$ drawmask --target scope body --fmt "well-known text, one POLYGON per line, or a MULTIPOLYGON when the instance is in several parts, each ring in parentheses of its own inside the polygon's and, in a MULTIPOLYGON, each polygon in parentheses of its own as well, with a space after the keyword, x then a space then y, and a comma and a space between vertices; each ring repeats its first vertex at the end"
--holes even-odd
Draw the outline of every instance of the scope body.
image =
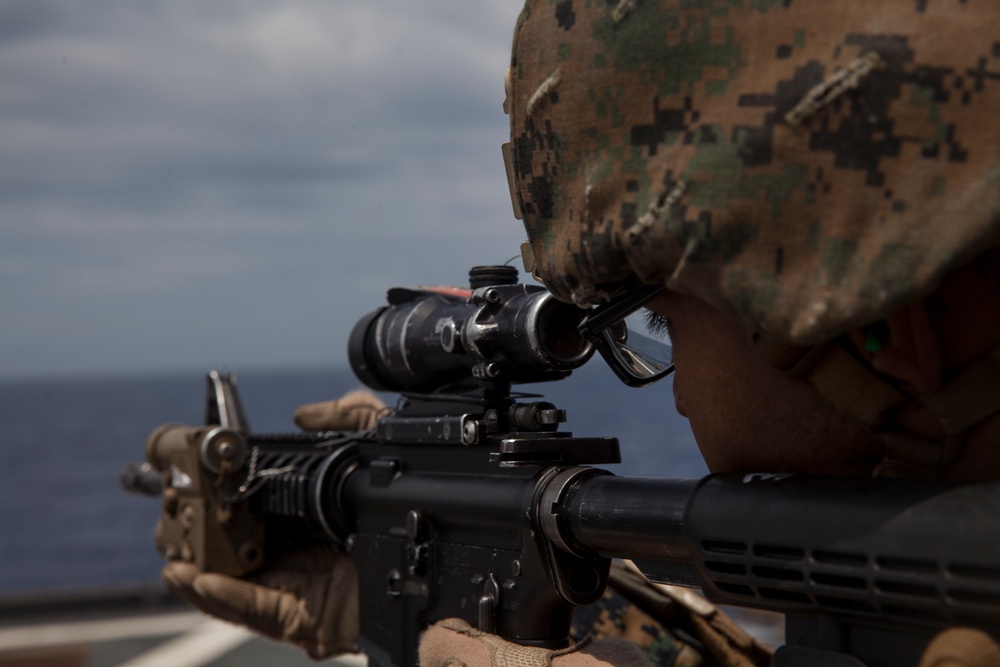
POLYGON ((486 286, 473 290, 392 289, 388 294, 389 305, 364 316, 355 326, 350 336, 348 355, 354 373, 369 387, 384 391, 432 391, 455 382, 474 380, 525 383, 561 379, 588 360, 594 349, 576 330, 588 311, 559 301, 541 287, 518 284, 486 286))

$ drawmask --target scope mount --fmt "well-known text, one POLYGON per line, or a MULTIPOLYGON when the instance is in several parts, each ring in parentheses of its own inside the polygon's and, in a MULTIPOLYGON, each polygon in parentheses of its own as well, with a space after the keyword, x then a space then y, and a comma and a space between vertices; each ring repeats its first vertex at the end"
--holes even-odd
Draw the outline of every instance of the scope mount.
MULTIPOLYGON (((490 460, 502 467, 514 467, 530 465, 599 465, 621 463, 618 439, 609 437, 574 438, 570 432, 556 430, 566 419, 566 412, 547 401, 520 402, 511 394, 511 383, 480 379, 473 383, 466 381, 432 394, 402 393, 402 405, 392 414, 377 420, 376 441, 386 444, 434 444, 488 448, 490 460)), ((534 398, 532 394, 522 394, 516 398, 534 398)))

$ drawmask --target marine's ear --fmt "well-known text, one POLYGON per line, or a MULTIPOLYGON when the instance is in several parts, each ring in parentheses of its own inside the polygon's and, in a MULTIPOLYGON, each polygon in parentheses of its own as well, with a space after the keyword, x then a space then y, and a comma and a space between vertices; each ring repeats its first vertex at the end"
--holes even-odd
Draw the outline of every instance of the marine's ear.
POLYGON ((935 391, 941 387, 943 372, 943 356, 941 342, 931 320, 927 299, 921 299, 905 306, 881 322, 851 331, 850 337, 860 353, 877 372, 906 384, 922 393, 935 391))

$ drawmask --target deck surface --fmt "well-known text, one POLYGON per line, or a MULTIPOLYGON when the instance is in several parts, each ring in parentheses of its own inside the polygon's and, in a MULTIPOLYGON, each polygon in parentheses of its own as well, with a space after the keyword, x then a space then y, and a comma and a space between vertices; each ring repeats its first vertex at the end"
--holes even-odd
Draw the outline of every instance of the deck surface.
MULTIPOLYGON (((239 627, 209 618, 159 590, 134 590, 118 593, 0 601, 0 667, 313 667, 318 664, 297 648, 263 638, 239 627)), ((735 609, 727 609, 737 622, 768 645, 775 646, 783 641, 783 624, 778 615, 735 609)), ((342 667, 366 667, 367 659, 362 655, 346 655, 322 663, 342 667)))

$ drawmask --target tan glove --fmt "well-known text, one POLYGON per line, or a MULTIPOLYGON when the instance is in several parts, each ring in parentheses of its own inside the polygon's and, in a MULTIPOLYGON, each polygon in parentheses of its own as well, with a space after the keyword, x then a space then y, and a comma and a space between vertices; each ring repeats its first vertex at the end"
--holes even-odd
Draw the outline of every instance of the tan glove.
POLYGON ((1000 664, 1000 646, 991 638, 981 631, 971 628, 957 627, 944 630, 935 637, 925 650, 920 662, 920 667, 995 667, 1000 664))
POLYGON ((385 411, 385 404, 372 393, 365 390, 355 390, 338 399, 305 405, 297 409, 294 415, 295 423, 305 431, 324 431, 329 430, 352 431, 362 431, 374 428, 377 420, 385 411))
MULTIPOLYGON (((290 642, 302 648, 313 658, 319 659, 340 653, 355 651, 359 632, 359 615, 358 577, 353 560, 329 547, 317 546, 287 554, 267 564, 264 569, 242 579, 215 573, 203 573, 190 563, 173 561, 165 566, 162 575, 164 586, 204 612, 274 639, 290 642)), ((366 430, 372 427, 385 406, 375 395, 365 391, 353 391, 339 399, 303 406, 295 412, 295 422, 305 430, 366 430)))
POLYGON ((461 619, 447 619, 430 627, 423 635, 419 648, 419 667, 652 667, 652 664, 643 652, 630 642, 618 639, 585 640, 570 648, 556 651, 519 645, 507 642, 496 636, 480 632, 461 619))
POLYGON ((353 561, 347 556, 329 548, 319 546, 295 552, 277 560, 262 571, 241 579, 215 573, 202 573, 193 564, 177 561, 168 563, 162 571, 165 587, 206 613, 277 640, 290 642, 302 648, 316 660, 340 653, 357 651, 356 644, 359 633, 358 604, 358 577, 353 561))

